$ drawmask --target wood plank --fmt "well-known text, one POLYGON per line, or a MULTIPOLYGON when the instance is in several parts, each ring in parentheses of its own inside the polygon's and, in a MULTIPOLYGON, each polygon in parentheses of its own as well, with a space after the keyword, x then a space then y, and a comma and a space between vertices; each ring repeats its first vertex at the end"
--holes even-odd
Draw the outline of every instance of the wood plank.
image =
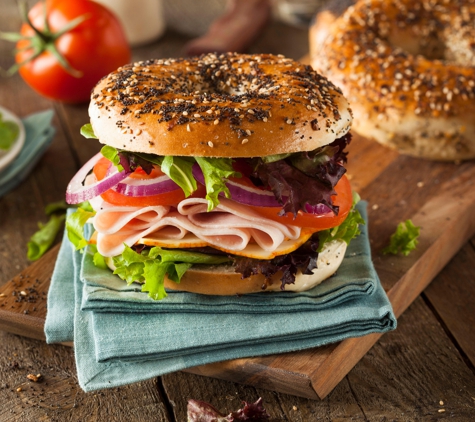
POLYGON ((456 256, 443 270, 437 278, 423 293, 460 348, 471 363, 475 368, 475 336, 473 332, 473 327, 475 327, 475 312, 473 300, 475 293, 475 249, 473 243, 467 243, 456 256))

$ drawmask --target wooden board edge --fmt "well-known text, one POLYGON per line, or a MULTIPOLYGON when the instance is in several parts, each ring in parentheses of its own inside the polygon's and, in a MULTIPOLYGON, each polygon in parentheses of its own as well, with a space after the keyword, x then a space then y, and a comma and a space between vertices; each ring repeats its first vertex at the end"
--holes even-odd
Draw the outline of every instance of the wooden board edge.
MULTIPOLYGON (((387 293, 393 308, 394 313, 397 318, 406 310, 469 239, 475 235, 475 190, 459 192, 457 184, 458 179, 475 178, 475 170, 471 169, 443 187, 443 192, 430 200, 416 213, 412 219, 415 225, 421 225, 420 250, 411 257, 390 257, 386 260, 388 265, 395 268, 399 266, 398 271, 403 274, 387 293), (423 231, 429 227, 433 230, 423 231), (448 222, 447 216, 452 216, 448 222), (446 197, 449 190, 449 198, 446 197)), ((382 334, 373 334, 363 337, 344 340, 337 347, 318 368, 308 375, 312 381, 312 387, 320 398, 326 397, 376 342, 382 334), (337 371, 329 370, 338 367, 337 371)), ((461 182, 458 186, 466 186, 461 182)))
MULTIPOLYGON (((306 374, 280 368, 273 368, 263 363, 260 359, 244 358, 227 361, 208 364, 185 369, 184 372, 220 379, 245 385, 249 385, 254 387, 315 400, 320 399, 312 387, 312 381, 306 374)), ((268 358, 272 360, 273 356, 263 358, 266 363, 268 358)))

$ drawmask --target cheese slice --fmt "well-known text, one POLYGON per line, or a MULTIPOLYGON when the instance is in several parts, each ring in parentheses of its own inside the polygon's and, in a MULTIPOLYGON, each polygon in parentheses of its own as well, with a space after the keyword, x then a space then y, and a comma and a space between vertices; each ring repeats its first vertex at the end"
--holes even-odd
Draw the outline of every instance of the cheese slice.
POLYGON ((307 241, 314 232, 307 229, 302 229, 300 237, 294 240, 289 239, 285 240, 273 251, 268 251, 263 249, 255 243, 248 243, 244 249, 240 250, 232 250, 208 243, 200 239, 192 233, 188 233, 181 239, 169 239, 160 237, 160 232, 151 234, 138 240, 137 244, 143 244, 149 246, 153 246, 169 248, 189 248, 209 246, 222 251, 235 255, 258 259, 271 259, 277 256, 287 254, 297 249, 307 241))

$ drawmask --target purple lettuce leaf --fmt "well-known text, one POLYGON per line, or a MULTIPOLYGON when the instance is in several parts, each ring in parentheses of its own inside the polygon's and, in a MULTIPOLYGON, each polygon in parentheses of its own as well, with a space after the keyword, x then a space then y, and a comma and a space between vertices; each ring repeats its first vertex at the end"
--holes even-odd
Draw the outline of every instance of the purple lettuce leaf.
POLYGON ((312 235, 309 240, 296 250, 288 254, 278 256, 270 260, 260 260, 251 258, 234 256, 235 271, 242 274, 242 279, 247 278, 253 275, 262 274, 268 280, 275 274, 280 271, 282 272, 281 283, 281 290, 285 290, 285 285, 295 283, 295 277, 298 270, 307 275, 312 274, 312 270, 316 268, 317 264, 319 244, 318 232, 312 235))
POLYGON ((237 422, 241 421, 258 422, 263 422, 268 421, 270 417, 262 405, 262 398, 260 398, 254 403, 243 402, 244 406, 240 409, 231 413, 226 416, 220 412, 210 404, 205 402, 191 399, 188 401, 187 410, 187 418, 188 422, 237 422))
POLYGON ((337 216, 339 207, 333 205, 331 196, 335 194, 334 187, 346 171, 343 166, 346 162, 346 154, 343 149, 350 143, 351 135, 347 134, 328 145, 313 151, 293 154, 289 157, 278 161, 268 162, 258 158, 252 177, 256 184, 268 187, 274 194, 276 198, 283 206, 280 216, 292 211, 295 217, 299 210, 305 211, 309 208, 315 208, 319 203, 329 207, 337 216))

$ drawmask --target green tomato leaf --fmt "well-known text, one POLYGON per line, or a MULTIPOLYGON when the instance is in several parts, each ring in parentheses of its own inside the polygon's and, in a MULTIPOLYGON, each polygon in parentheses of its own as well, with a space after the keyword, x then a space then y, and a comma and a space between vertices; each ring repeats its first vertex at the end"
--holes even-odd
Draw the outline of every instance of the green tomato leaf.
POLYGON ((241 177, 240 173, 235 171, 232 166, 232 159, 226 158, 217 158, 195 157, 195 158, 203 173, 207 193, 206 198, 208 201, 208 211, 210 211, 216 207, 219 203, 218 195, 223 192, 227 199, 230 197, 230 193, 225 183, 227 178, 232 176, 241 177))
POLYGON ((390 239, 390 243, 387 247, 383 249, 383 254, 396 254, 400 253, 405 256, 409 255, 412 250, 416 249, 418 242, 418 238, 420 234, 420 227, 415 226, 410 219, 409 219, 404 222, 399 223, 395 232, 391 235, 390 239))
POLYGON ((39 230, 35 233, 33 235, 27 245, 28 250, 27 254, 28 260, 34 261, 40 258, 49 248, 53 242, 57 234, 60 230, 65 219, 65 214, 59 216, 55 215, 52 215, 46 224, 39 223, 39 230))
POLYGON ((91 124, 89 123, 84 125, 83 125, 80 130, 81 135, 89 139, 98 139, 94 132, 91 124))

